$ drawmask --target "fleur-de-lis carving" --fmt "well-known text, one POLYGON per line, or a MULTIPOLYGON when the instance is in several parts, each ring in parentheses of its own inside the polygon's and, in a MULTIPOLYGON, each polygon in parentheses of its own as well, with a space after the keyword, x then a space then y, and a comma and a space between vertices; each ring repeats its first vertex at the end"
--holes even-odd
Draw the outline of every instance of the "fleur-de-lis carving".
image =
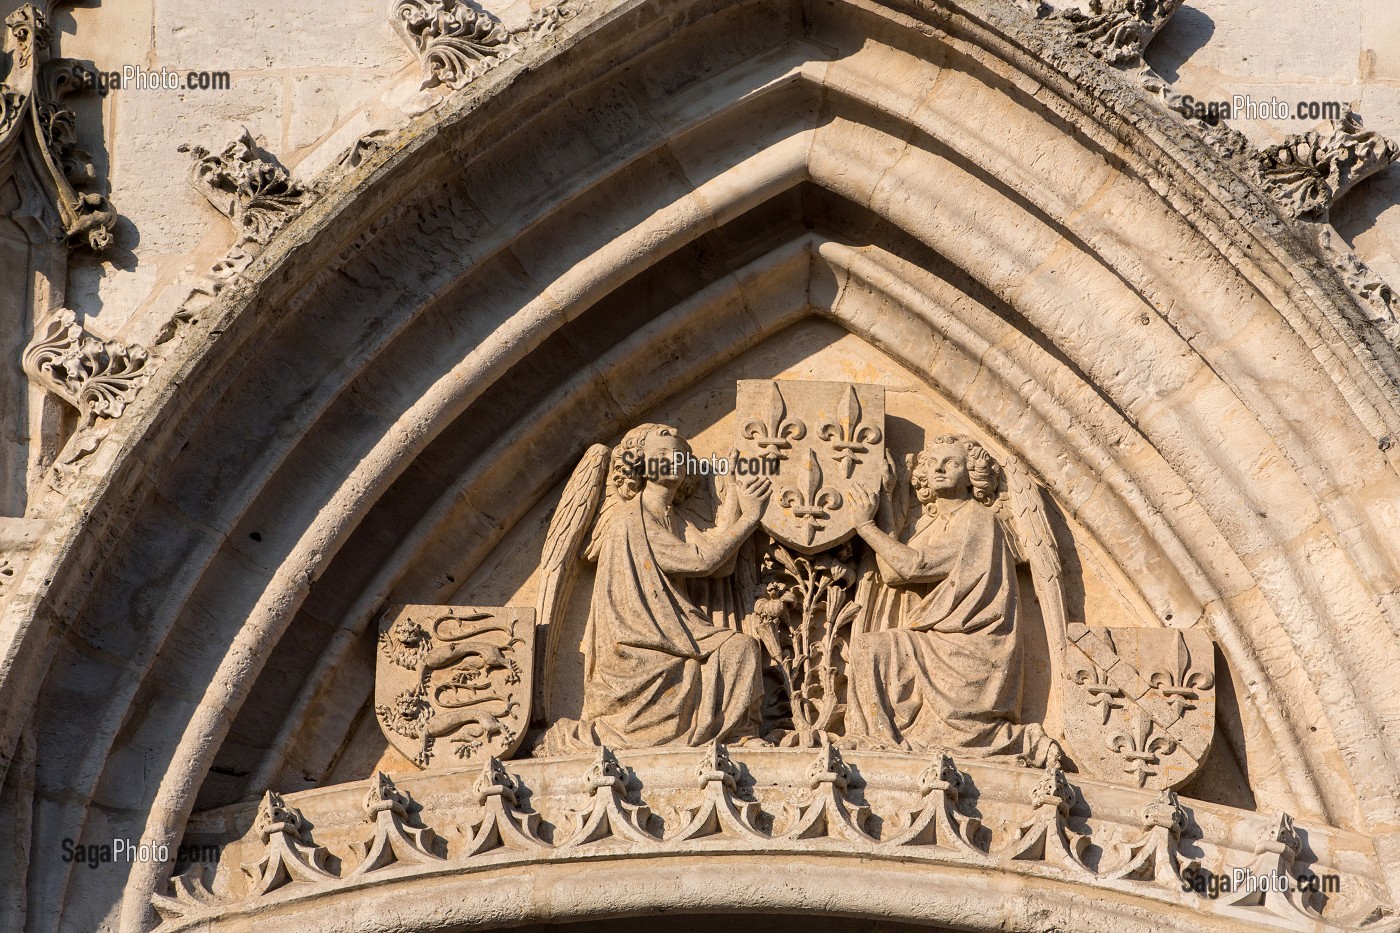
POLYGON ((788 419, 785 400, 777 383, 770 381, 765 418, 749 420, 744 426, 742 433, 745 438, 754 442, 761 450, 764 455, 785 461, 794 441, 800 440, 806 436, 808 426, 799 419, 788 419))
POLYGON ((1078 669, 1073 676, 1073 682, 1083 687, 1090 696, 1089 704, 1100 708, 1102 725, 1107 725, 1113 710, 1123 708, 1123 704, 1118 702, 1124 695, 1123 690, 1109 682, 1106 673, 1094 665, 1078 669))
POLYGON ((1200 699, 1200 692, 1214 687, 1213 677, 1208 672, 1192 669, 1192 659, 1184 636, 1177 631, 1177 655, 1175 667, 1154 672, 1149 677, 1149 685, 1164 697, 1173 710, 1175 718, 1179 719, 1189 710, 1197 708, 1193 701, 1200 699))
POLYGON ((1167 735, 1153 735, 1154 725, 1150 717, 1140 711, 1134 718, 1133 731, 1115 733, 1107 739, 1107 745, 1111 750, 1125 759, 1124 772, 1134 777, 1139 787, 1145 786, 1146 780, 1160 772, 1154 768, 1161 764, 1161 756, 1170 754, 1176 750, 1177 742, 1167 735))
POLYGON ((792 514, 805 529, 808 545, 813 541, 817 532, 823 530, 832 512, 842 507, 843 497, 839 491, 822 485, 823 477, 819 461, 814 451, 808 450, 808 457, 797 486, 783 490, 779 499, 780 504, 792 514))
POLYGON ((882 439, 882 433, 879 427, 871 423, 861 423, 862 409, 854 386, 847 384, 845 392, 837 404, 835 420, 825 420, 819 426, 818 435, 822 440, 832 443, 835 461, 842 464, 846 478, 852 478, 855 467, 863 461, 860 455, 868 453, 871 445, 879 443, 882 439))

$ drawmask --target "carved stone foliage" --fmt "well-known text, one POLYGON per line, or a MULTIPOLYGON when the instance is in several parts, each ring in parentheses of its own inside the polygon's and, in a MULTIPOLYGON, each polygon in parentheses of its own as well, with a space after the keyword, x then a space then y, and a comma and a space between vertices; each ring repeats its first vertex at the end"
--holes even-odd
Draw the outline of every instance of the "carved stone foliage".
POLYGON ((383 732, 398 750, 423 768, 442 760, 454 764, 508 756, 518 747, 529 719, 533 673, 533 610, 485 607, 395 606, 385 615, 379 642, 376 684, 376 713, 383 732))
POLYGON ((116 215, 105 197, 94 189, 98 182, 90 155, 78 146, 76 114, 62 101, 85 86, 83 67, 76 61, 52 55, 54 35, 43 9, 25 3, 5 19, 4 50, 10 62, 10 71, 0 79, 0 152, 10 156, 24 146, 33 154, 32 163, 42 167, 38 181, 50 192, 61 227, 59 234, 72 245, 101 251, 111 244, 116 215))
POLYGON ((629 802, 627 775, 610 749, 601 745, 592 765, 583 778, 589 802, 570 814, 571 832, 562 845, 567 848, 605 842, 648 843, 659 841, 659 837, 650 831, 651 814, 649 806, 629 802))
MULTIPOLYGON (((231 221, 237 238, 226 254, 194 285, 176 313, 163 327, 155 342, 158 346, 175 338, 181 325, 193 323, 241 273, 252 264, 274 235, 309 203, 315 191, 299 182, 251 137, 246 129, 217 154, 197 145, 184 144, 178 149, 193 156, 189 182, 221 213, 231 221)), ((358 143, 347 155, 355 162, 360 151, 358 143)))
POLYGON ((839 688, 844 673, 850 626, 860 614, 861 606, 851 600, 857 575, 851 547, 838 548, 811 558, 792 551, 773 541, 764 559, 765 596, 754 603, 753 625, 780 678, 784 693, 778 705, 784 714, 777 722, 765 723, 767 738, 784 744, 819 745, 821 738, 835 730, 844 695, 839 688))
POLYGON ((834 838, 857 844, 862 844, 875 841, 864 827, 871 813, 867 805, 855 802, 851 797, 853 778, 852 772, 837 749, 829 744, 824 744, 817 759, 808 768, 808 784, 812 791, 811 797, 801 804, 795 823, 784 830, 783 837, 791 839, 834 838))
MULTIPOLYGON (((924 759, 913 806, 895 804, 909 799, 909 778, 892 776, 899 759, 891 755, 859 756, 859 769, 829 744, 819 750, 759 749, 736 760, 723 744, 637 753, 624 763, 606 747, 589 757, 519 762, 515 770, 488 756, 478 774, 457 770, 416 779, 435 803, 418 807, 383 774, 371 779, 363 817, 349 798, 365 794, 362 787, 314 791, 298 800, 318 808, 317 842, 302 811, 275 793, 264 798, 250 833, 228 844, 214 884, 197 868, 176 877, 155 903, 166 921, 163 931, 196 929, 212 915, 257 915, 273 905, 376 884, 379 878, 516 875, 525 864, 729 853, 754 857, 787 854, 989 869, 1022 877, 1059 879, 1155 904, 1286 927, 1319 922, 1327 928, 1364 927, 1366 917, 1388 915, 1382 884, 1352 873, 1343 878, 1346 897, 1323 903, 1304 892, 1230 889, 1219 895, 1196 892, 1189 882, 1198 870, 1222 876, 1245 867, 1258 877, 1294 879, 1304 871, 1335 872, 1338 862, 1304 861, 1300 835, 1286 813, 1261 824, 1251 814, 1209 804, 1191 805, 1211 812, 1204 830, 1175 794, 1095 783, 1078 788, 1059 767, 1031 772, 1006 763, 976 762, 962 766, 945 751, 924 759), (654 797, 667 800, 678 817, 662 826, 648 803, 654 797), (456 825, 467 829, 440 837, 430 828, 456 825), (998 795, 979 790, 982 783, 1006 788, 998 795), (373 828, 371 840, 363 840, 366 820, 373 828)), ((1316 850, 1351 846, 1345 839, 1328 842, 1329 830, 1314 826, 1309 837, 1316 850)))
POLYGON ((1203 632, 1154 629, 1113 629, 1071 625, 1066 672, 1066 737, 1080 769, 1105 781, 1128 781, 1139 787, 1158 789, 1180 785, 1196 772, 1210 747, 1215 726, 1215 674, 1212 642, 1203 632))
POLYGON ((54 460, 50 483, 58 489, 72 477, 75 463, 91 454, 107 434, 109 422, 121 416, 147 382, 154 367, 146 348, 113 340, 104 341, 89 334, 77 322, 73 310, 59 309, 39 325, 21 360, 24 370, 33 382, 78 413, 77 423, 54 460))
POLYGON ((1140 65, 1147 46, 1181 4, 1183 0, 1090 0, 1087 12, 1072 9, 1056 14, 1056 18, 1067 27, 1072 43, 1115 65, 1140 65))
POLYGON ((84 331, 71 310, 60 309, 41 325, 23 355, 22 364, 29 377, 81 413, 83 426, 89 427, 99 420, 120 417, 150 376, 149 354, 142 346, 100 340, 84 331))
POLYGON ((1400 144, 1364 129, 1359 117, 1349 109, 1343 117, 1334 124, 1331 133, 1324 135, 1315 131, 1290 136, 1283 143, 1269 147, 1259 154, 1256 168, 1257 174, 1287 212, 1294 218, 1313 219, 1324 217, 1334 202, 1345 194, 1357 183, 1385 168, 1400 158, 1400 144))
POLYGON ((419 58, 425 73, 424 88, 446 85, 458 90, 488 70, 517 48, 515 37, 489 12, 464 0, 395 0, 390 19, 401 36, 419 58))
POLYGON ((310 192, 256 142, 245 128, 240 135, 216 154, 200 146, 182 145, 180 151, 189 153, 193 159, 190 182, 211 204, 231 221, 238 235, 237 245, 252 244, 264 247, 271 238, 308 200, 310 192))
POLYGON ((567 0, 546 5, 536 10, 523 27, 510 31, 489 11, 468 0, 394 0, 389 17, 394 28, 420 61, 424 75, 423 88, 443 87, 459 90, 523 49, 529 42, 545 39, 578 15, 577 3, 567 0))
POLYGON ((1317 227, 1319 246, 1334 268, 1358 299, 1358 305, 1365 318, 1391 346, 1400 349, 1400 294, 1363 262, 1325 223, 1317 227))

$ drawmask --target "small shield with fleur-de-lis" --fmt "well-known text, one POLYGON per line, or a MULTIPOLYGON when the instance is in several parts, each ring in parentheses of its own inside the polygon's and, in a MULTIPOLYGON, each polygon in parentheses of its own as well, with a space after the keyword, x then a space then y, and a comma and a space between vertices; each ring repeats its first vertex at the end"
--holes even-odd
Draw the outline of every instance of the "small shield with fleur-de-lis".
POLYGON ((761 524, 776 541, 810 555, 851 538, 856 522, 848 501, 851 489, 857 484, 878 495, 885 468, 884 386, 814 381, 740 380, 737 391, 737 448, 744 459, 765 458, 777 467, 772 490, 761 524))
POLYGON ((1068 626, 1064 674, 1061 685, 1066 737, 1073 758, 1081 772, 1100 779, 1155 790, 1179 786, 1196 773, 1210 748, 1215 730, 1215 678, 1214 644, 1206 633, 1197 629, 1119 628, 1091 627, 1076 623, 1068 626))

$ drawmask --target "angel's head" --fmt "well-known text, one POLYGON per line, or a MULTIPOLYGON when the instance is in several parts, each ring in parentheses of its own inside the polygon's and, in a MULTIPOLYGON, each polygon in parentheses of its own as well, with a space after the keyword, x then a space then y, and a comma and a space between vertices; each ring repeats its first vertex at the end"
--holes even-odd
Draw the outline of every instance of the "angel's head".
POLYGON ((684 464, 690 459, 691 448, 674 427, 662 424, 648 423, 633 428, 623 438, 612 455, 610 483, 622 499, 632 499, 650 482, 669 488, 679 497, 683 497, 694 486, 694 480, 688 475, 684 464))
POLYGON ((971 497, 984 504, 991 504, 995 498, 1000 484, 1000 468, 979 442, 956 435, 940 435, 931 439, 925 447, 915 458, 911 473, 911 484, 919 501, 926 506, 933 504, 938 498, 955 499, 971 497))

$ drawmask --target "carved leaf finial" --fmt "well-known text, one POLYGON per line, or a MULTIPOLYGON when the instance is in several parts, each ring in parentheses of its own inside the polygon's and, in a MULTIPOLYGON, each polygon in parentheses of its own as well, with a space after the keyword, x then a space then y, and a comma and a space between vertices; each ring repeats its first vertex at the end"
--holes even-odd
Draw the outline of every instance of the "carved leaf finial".
POLYGON ((667 843, 678 843, 717 835, 746 840, 767 838, 757 825, 760 813, 758 804, 752 800, 740 799, 738 793, 739 767, 731 760, 726 746, 716 741, 710 743, 705 749, 696 771, 699 784, 704 791, 704 797, 699 805, 688 809, 686 821, 676 833, 666 839, 667 843))
POLYGON ((424 89, 442 85, 458 90, 491 68, 517 49, 516 39, 493 14, 464 0, 395 0, 392 15, 393 25, 420 60, 425 73, 424 89))
POLYGON ((260 858, 242 866, 250 881, 249 897, 258 897, 295 882, 313 883, 335 878, 326 865, 328 854, 323 847, 310 844, 305 837, 310 826, 297 808, 288 805, 279 793, 268 791, 263 798, 254 827, 265 848, 260 858))
POLYGON ((963 815, 955 809, 966 779, 947 750, 938 752, 920 775, 918 781, 923 798, 919 806, 904 813, 901 825, 889 837, 886 844, 904 846, 933 846, 956 850, 960 855, 981 858, 986 854, 974 841, 981 827, 980 819, 963 815))
POLYGON ((548 847, 539 834, 540 815, 532 811, 524 811, 519 808, 521 787, 520 782, 507 771, 499 759, 489 755, 483 762, 482 770, 475 786, 478 802, 483 808, 482 816, 472 829, 464 853, 467 857, 504 848, 520 851, 535 852, 548 847))
POLYGON ((98 418, 109 419, 119 418, 149 379, 149 353, 144 347, 100 340, 88 334, 77 322, 73 310, 60 308, 37 329, 34 337, 22 356, 22 366, 31 379, 78 410, 83 415, 83 425, 90 427, 98 418))
POLYGON ((264 247, 276 232, 308 202, 311 191, 292 178, 291 174, 254 140, 250 132, 245 129, 218 153, 213 153, 201 146, 186 144, 179 147, 179 151, 189 153, 193 160, 189 181, 211 204, 232 222, 238 235, 236 246, 251 244, 264 247))
POLYGON ((437 836, 431 828, 410 825, 411 814, 419 808, 408 794, 400 791, 388 775, 380 770, 371 780, 365 803, 367 817, 374 825, 374 834, 370 839, 355 846, 352 851, 359 856, 359 862, 346 878, 353 879, 400 864, 424 864, 443 861, 435 851, 437 836))
POLYGON ((1315 131, 1290 136, 1282 143, 1269 147, 1257 155, 1256 173, 1287 213, 1296 219, 1324 219, 1333 204, 1356 184, 1400 159, 1400 144, 1365 129, 1359 116, 1348 108, 1326 136, 1315 131))
POLYGON ((600 746, 596 757, 585 776, 584 783, 591 799, 589 805, 573 814, 575 832, 562 847, 572 847, 612 839, 624 843, 655 843, 661 840, 648 829, 652 811, 644 804, 633 804, 626 799, 627 776, 610 748, 600 746))
POLYGON ((1091 841, 1089 837, 1070 832, 1066 820, 1076 797, 1075 791, 1060 768, 1050 768, 1032 788, 1028 798, 1035 812, 1017 830, 1013 839, 994 854, 1005 859, 1027 861, 1043 861, 1080 874, 1092 874, 1085 861, 1086 853, 1091 841))
POLYGON ((1198 859, 1183 860, 1180 850, 1180 840, 1188 824, 1188 818, 1175 793, 1169 789, 1163 789, 1154 800, 1145 806, 1141 814, 1142 835, 1132 841, 1115 843, 1121 855, 1116 864, 1103 872, 1105 878, 1152 882, 1171 889, 1177 887, 1184 875, 1190 875, 1199 869, 1198 859))
POLYGON ((837 749, 823 733, 819 756, 808 768, 809 785, 814 792, 810 800, 801 806, 795 824, 785 831, 784 839, 808 839, 828 836, 863 846, 875 841, 864 828, 870 813, 868 806, 849 800, 848 793, 852 783, 852 772, 837 749))

